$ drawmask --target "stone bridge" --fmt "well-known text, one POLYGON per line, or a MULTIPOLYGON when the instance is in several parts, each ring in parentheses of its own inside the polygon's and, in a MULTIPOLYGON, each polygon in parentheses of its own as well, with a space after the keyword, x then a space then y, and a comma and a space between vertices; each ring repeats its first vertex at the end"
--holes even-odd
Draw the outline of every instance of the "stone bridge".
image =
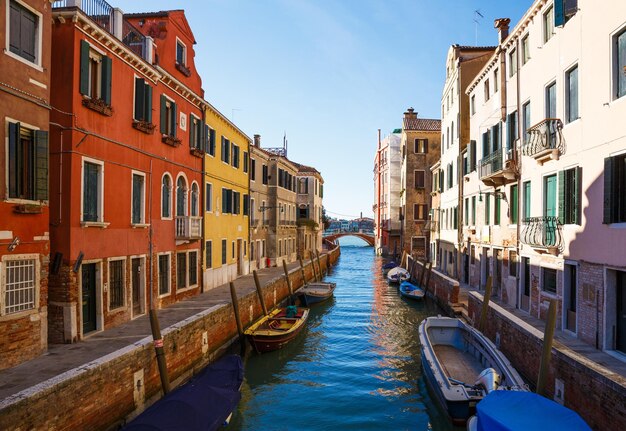
POLYGON ((327 234, 324 234, 324 239, 333 242, 342 237, 348 236, 352 236, 357 237, 363 240, 370 246, 375 246, 375 239, 373 234, 366 233, 360 232, 342 231, 340 232, 331 233, 327 234))

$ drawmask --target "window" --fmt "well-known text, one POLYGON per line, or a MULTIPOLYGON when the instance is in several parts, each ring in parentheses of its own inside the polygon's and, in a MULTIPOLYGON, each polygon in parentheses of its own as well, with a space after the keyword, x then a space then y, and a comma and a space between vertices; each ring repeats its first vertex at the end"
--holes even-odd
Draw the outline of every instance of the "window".
POLYGON ((208 183, 205 183, 205 211, 207 212, 211 212, 212 210, 212 201, 213 197, 212 192, 212 184, 208 183))
POLYGON ((622 154, 617 156, 605 158, 604 161, 604 212, 603 223, 622 223, 626 222, 626 154, 622 154))
POLYGON ((202 133, 203 125, 201 119, 191 114, 190 115, 189 140, 190 149, 196 149, 201 151, 203 150, 202 139, 202 133))
POLYGON ((542 272, 542 290, 549 293, 556 294, 557 290, 557 270, 552 268, 541 268, 542 272))
POLYGON ((145 223, 145 178, 144 174, 132 173, 132 195, 131 222, 134 224, 141 224, 145 223))
POLYGON ((8 188, 9 198, 33 200, 48 200, 48 132, 36 130, 31 130, 16 123, 8 122, 9 143, 7 167, 8 175, 8 188))
MULTIPOLYGON (((579 118, 578 93, 578 67, 576 64, 573 68, 566 72, 565 87, 566 92, 565 96, 566 110, 566 121, 571 122, 579 118)), ((626 69, 623 74, 626 75, 626 69)))
POLYGON ((9 44, 9 51, 30 62, 40 65, 40 46, 41 38, 40 15, 33 12, 16 1, 12 0, 10 3, 10 18, 7 23, 9 44))
POLYGON ((239 146, 238 146, 233 143, 231 145, 231 163, 233 167, 238 169, 240 165, 240 150, 239 146))
POLYGON ((426 204, 414 204, 414 220, 427 220, 428 216, 428 205, 426 204))
POLYGON ((471 208, 472 214, 471 221, 471 225, 475 225, 476 223, 476 196, 472 196, 472 201, 471 199, 472 205, 472 210, 471 208))
POLYGON ((428 151, 428 140, 426 139, 415 139, 414 144, 414 152, 417 153, 427 153, 428 151))
POLYGON ((164 174, 162 181, 161 202, 161 214, 162 218, 171 218, 172 215, 171 210, 171 195, 172 185, 171 178, 168 174, 164 174))
POLYGON ((233 212, 233 195, 232 190, 228 189, 222 188, 222 213, 225 214, 229 214, 233 212))
POLYGON ((511 77, 517 73, 518 66, 517 53, 516 49, 512 49, 509 54, 509 77, 511 77))
POLYGON ((476 155, 477 157, 476 150, 476 141, 474 140, 470 140, 469 157, 469 172, 472 172, 476 170, 476 155))
POLYGON ((111 105, 111 92, 112 62, 110 57, 101 54, 92 49, 87 41, 81 39, 80 50, 80 74, 79 89, 80 93, 92 99, 100 99, 107 105, 111 105))
POLYGON ((490 92, 489 81, 487 78, 484 83, 484 100, 487 101, 488 101, 490 97, 490 92))
POLYGON ((626 75, 625 71, 626 65, 626 29, 624 29, 613 38, 614 64, 614 89, 615 98, 619 98, 626 95, 626 75))
POLYGON ((248 216, 249 214, 249 210, 250 204, 249 195, 245 194, 244 193, 243 200, 243 214, 244 216, 248 216))
POLYGON ((523 132, 522 130, 523 135, 524 143, 528 143, 529 135, 528 130, 531 126, 531 119, 530 102, 526 102, 523 106, 523 132))
POLYGON ((188 276, 189 286, 194 286, 198 284, 198 251, 190 251, 188 254, 189 272, 188 276))
POLYGON ((493 73, 494 87, 493 91, 494 93, 498 92, 499 78, 499 70, 500 69, 496 68, 493 73))
POLYGON ((500 225, 501 223, 501 194, 496 191, 494 210, 494 224, 496 225, 500 225))
POLYGON ((490 213, 491 209, 490 204, 490 195, 485 195, 485 211, 484 215, 485 221, 485 225, 489 225, 490 223, 490 213))
POLYGON ((124 306, 124 287, 125 283, 124 278, 124 260, 115 260, 109 262, 109 284, 108 288, 109 294, 109 309, 116 309, 124 306))
POLYGON ((208 155, 215 156, 215 146, 216 134, 215 130, 210 128, 206 125, 205 124, 206 142, 207 147, 205 151, 208 155))
POLYGON ((197 217, 199 213, 199 189, 197 183, 193 182, 195 183, 192 183, 191 192, 190 202, 191 216, 197 217))
POLYGON ((243 171, 244 173, 248 173, 249 165, 249 161, 248 152, 243 151, 243 171))
POLYGON ((222 162, 229 164, 230 162, 230 141, 223 136, 221 138, 221 158, 222 162))
POLYGON ((240 214, 241 210, 241 196, 240 192, 238 192, 232 191, 232 213, 236 215, 240 214))
POLYGON ((177 253, 176 271, 177 275, 177 289, 183 289, 187 287, 187 254, 184 252, 180 253, 177 253))
POLYGON ((522 65, 526 64, 530 58, 529 36, 527 33, 522 39, 522 65))
POLYGON ((169 99, 164 95, 160 95, 160 130, 162 134, 167 136, 176 137, 177 125, 176 121, 177 117, 177 107, 176 103, 169 99))
POLYGON ((550 6, 543 16, 543 39, 544 43, 548 42, 554 34, 554 11, 552 6, 550 6))
POLYGON ((476 111, 475 104, 475 96, 473 93, 470 99, 470 109, 471 115, 474 115, 476 111))
POLYGON ((518 185, 512 185, 510 189, 510 197, 509 201, 510 209, 510 222, 514 224, 518 222, 518 185))
POLYGON ((176 62, 180 65, 185 66, 186 64, 186 47, 184 43, 177 39, 176 48, 176 62))
POLYGON ((523 221, 530 218, 531 210, 531 181, 527 181, 523 183, 523 221))
POLYGON ((227 241, 228 240, 224 239, 222 241, 222 251, 221 255, 222 259, 222 265, 226 264, 227 262, 227 241))
POLYGON ((251 181, 255 181, 256 179, 256 160, 251 158, 250 161, 250 179, 251 181))
POLYGON ((515 143, 518 138, 518 115, 517 111, 507 114, 507 149, 510 150, 515 148, 515 143))
POLYGON ((267 165, 263 165, 262 170, 262 184, 267 185, 269 176, 268 173, 268 167, 267 165))
POLYGON ((546 118, 556 118, 556 83, 554 82, 546 87, 545 92, 545 108, 546 118))
POLYGON ((558 0, 554 2, 554 20, 555 26, 561 27, 572 17, 577 13, 578 9, 577 4, 579 0, 558 0))
POLYGON ((465 198, 464 205, 464 223, 462 224, 468 225, 469 223, 469 198, 465 198))
POLYGON ((37 287, 39 285, 37 276, 39 272, 37 255, 29 255, 29 258, 22 257, 18 259, 11 257, 5 256, 3 264, 4 270, 4 279, 2 284, 0 284, 1 289, 0 294, 2 307, 0 310, 0 315, 6 315, 36 308, 38 306, 37 299, 38 294, 37 287))
POLYGON ((87 222, 102 222, 102 201, 103 179, 103 163, 83 161, 83 212, 82 221, 87 222))
POLYGON ((205 264, 207 269, 212 268, 212 240, 211 242, 210 240, 205 242, 205 264))
POLYGON ((138 121, 144 121, 147 123, 152 123, 152 87, 146 83, 143 78, 135 78, 135 89, 134 112, 134 119, 138 121))
POLYGON ((447 187, 448 189, 452 188, 453 184, 453 168, 452 164, 448 164, 447 169, 447 187))
POLYGON ((509 253, 509 276, 512 277, 516 277, 517 275, 518 256, 516 251, 510 250, 509 253))
POLYGON ((414 184, 416 189, 419 188, 424 188, 425 186, 425 171, 423 170, 415 170, 414 173, 414 184))
POLYGON ((176 216, 187 216, 187 185, 186 181, 184 177, 180 176, 177 181, 176 194, 176 216))
POLYGON ((578 167, 558 172, 559 199, 558 208, 560 222, 566 224, 581 224, 580 215, 581 210, 580 197, 580 188, 582 168, 578 167))
POLYGON ((492 152, 494 152, 501 148, 501 123, 497 123, 491 127, 491 134, 492 152))
POLYGON ((231 246, 232 259, 235 259, 235 241, 232 241, 231 246))
POLYGON ((158 266, 159 274, 158 273, 159 280, 159 294, 162 295, 170 293, 170 258, 169 254, 163 254, 158 256, 158 266))

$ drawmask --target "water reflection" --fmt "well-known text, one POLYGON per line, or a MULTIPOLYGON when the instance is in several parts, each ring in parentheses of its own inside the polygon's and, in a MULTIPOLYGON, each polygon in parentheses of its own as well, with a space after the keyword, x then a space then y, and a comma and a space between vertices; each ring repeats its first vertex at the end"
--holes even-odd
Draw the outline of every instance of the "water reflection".
POLYGON ((334 300, 314 307, 305 330, 284 349, 262 355, 252 354, 246 358, 246 381, 242 390, 242 400, 229 428, 233 430, 369 430, 399 429, 422 430, 452 430, 444 415, 432 404, 421 375, 419 342, 416 328, 426 316, 441 313, 431 301, 418 302, 402 300, 395 286, 389 286, 382 276, 380 258, 374 256, 372 248, 343 246, 340 260, 325 279, 337 283, 334 300))

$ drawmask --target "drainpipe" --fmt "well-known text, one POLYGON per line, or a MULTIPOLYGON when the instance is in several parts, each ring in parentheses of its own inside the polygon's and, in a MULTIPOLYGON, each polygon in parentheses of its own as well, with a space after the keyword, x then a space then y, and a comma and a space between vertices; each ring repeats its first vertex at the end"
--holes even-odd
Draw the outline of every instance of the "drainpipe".
MULTIPOLYGON (((523 193, 522 186, 522 159, 518 151, 517 144, 514 144, 514 158, 517 177, 517 185, 518 189, 517 204, 518 212, 516 228, 516 248, 518 261, 521 262, 520 252, 521 248, 521 243, 520 239, 521 235, 521 205, 523 193)), ((521 69, 519 66, 520 53, 519 38, 516 38, 516 51, 518 68, 516 80, 517 96, 517 107, 518 119, 517 123, 520 148, 524 138, 523 133, 523 124, 522 126, 523 116, 520 94, 521 86, 521 69)), ((516 273, 516 285, 518 289, 518 293, 516 296, 516 308, 519 308, 521 292, 520 279, 521 265, 518 265, 516 273)))
MULTIPOLYGON (((461 167, 462 161, 462 136, 459 132, 458 143, 459 148, 457 156, 457 182, 458 186, 457 199, 457 249, 456 257, 457 256, 455 268, 457 278, 461 281, 462 258, 463 236, 463 212, 464 208, 463 193, 463 175, 461 167)), ((461 92, 459 91, 458 103, 459 107, 459 115, 456 122, 459 123, 463 115, 463 105, 461 102, 461 92)), ((460 89, 461 82, 461 61, 459 58, 458 63, 458 80, 456 84, 457 89, 460 89)), ((457 124, 460 132, 461 130, 461 125, 457 124)), ((452 131, 452 136, 454 136, 454 131, 452 131)))

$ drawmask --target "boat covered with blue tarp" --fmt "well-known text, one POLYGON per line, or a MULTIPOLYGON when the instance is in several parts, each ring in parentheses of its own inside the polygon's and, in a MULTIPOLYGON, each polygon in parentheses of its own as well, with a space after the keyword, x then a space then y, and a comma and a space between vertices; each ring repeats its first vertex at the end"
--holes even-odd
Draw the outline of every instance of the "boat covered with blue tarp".
POLYGON ((492 391, 476 405, 477 415, 468 424, 468 429, 478 431, 553 431, 557 430, 580 431, 591 431, 591 429, 576 412, 544 397, 531 392, 521 391, 492 391))
POLYGON ((222 427, 228 420, 241 398, 240 389, 243 382, 243 364, 239 355, 227 355, 204 369, 188 382, 166 395, 143 412, 128 424, 124 429, 130 431, 162 431, 216 430, 222 427))

